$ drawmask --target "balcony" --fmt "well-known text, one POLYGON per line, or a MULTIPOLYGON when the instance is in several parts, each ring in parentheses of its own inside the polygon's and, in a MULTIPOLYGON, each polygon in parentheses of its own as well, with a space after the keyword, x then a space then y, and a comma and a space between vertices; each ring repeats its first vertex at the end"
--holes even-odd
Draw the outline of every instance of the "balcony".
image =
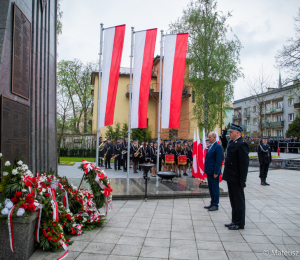
POLYGON ((244 112, 243 116, 246 117, 250 117, 250 112, 244 112))
POLYGON ((241 117, 241 113, 237 114, 233 114, 233 119, 240 119, 241 117))
POLYGON ((241 125, 241 127, 244 131, 247 127, 246 125, 241 125))
POLYGON ((282 107, 276 107, 278 108, 273 108, 271 109, 271 113, 280 113, 284 111, 284 108, 282 107))
POLYGON ((294 109, 300 109, 300 102, 296 103, 294 103, 294 109))
POLYGON ((276 122, 270 122, 270 127, 283 127, 284 125, 284 121, 280 121, 276 122))
MULTIPOLYGON (((158 98, 159 96, 159 85, 158 83, 154 83, 150 85, 149 94, 150 97, 158 98)), ((182 98, 187 98, 191 97, 191 94, 189 94, 189 86, 184 85, 183 87, 182 94, 182 98)), ((125 94, 126 97, 129 97, 130 88, 130 84, 129 84, 125 87, 127 87, 127 92, 125 94)))

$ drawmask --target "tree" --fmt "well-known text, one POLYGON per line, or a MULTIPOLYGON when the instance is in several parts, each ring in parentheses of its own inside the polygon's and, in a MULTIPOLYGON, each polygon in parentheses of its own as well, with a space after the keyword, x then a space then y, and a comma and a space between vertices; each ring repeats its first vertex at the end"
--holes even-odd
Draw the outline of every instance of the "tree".
POLYGON ((297 15, 294 19, 295 38, 288 38, 287 42, 286 43, 281 50, 278 51, 276 57, 275 55, 277 66, 277 68, 280 69, 284 70, 287 72, 287 76, 283 83, 285 85, 290 83, 294 80, 300 78, 300 7, 297 15))
POLYGON ((288 130, 286 132, 286 137, 291 137, 289 136, 298 137, 299 139, 300 133, 300 116, 298 115, 297 115, 293 122, 289 124, 288 130))
POLYGON ((91 90, 93 90, 93 85, 90 84, 91 73, 96 69, 96 64, 92 63, 83 64, 80 60, 76 60, 72 61, 67 61, 63 60, 58 63, 58 70, 57 77, 58 87, 58 91, 65 91, 70 99, 70 104, 73 114, 73 133, 80 133, 79 123, 83 122, 83 129, 82 133, 86 134, 89 132, 87 128, 88 124, 88 121, 91 117, 91 112, 93 101, 93 97, 91 94, 91 90))
POLYGON ((193 108, 194 119, 196 119, 200 130, 204 127, 206 131, 210 131, 216 126, 216 122, 224 122, 225 113, 220 113, 224 108, 224 104, 230 102, 233 97, 233 84, 242 74, 239 66, 240 62, 239 56, 242 45, 235 34, 232 40, 227 39, 226 33, 231 29, 227 24, 227 19, 231 16, 231 12, 224 14, 217 12, 217 4, 216 0, 197 0, 191 2, 183 12, 183 16, 169 26, 171 33, 178 33, 189 32, 188 51, 189 75, 187 79, 191 86, 195 94, 195 104, 193 108))
POLYGON ((61 34, 62 34, 62 21, 63 11, 61 11, 61 1, 63 0, 58 0, 57 3, 57 36, 61 34))

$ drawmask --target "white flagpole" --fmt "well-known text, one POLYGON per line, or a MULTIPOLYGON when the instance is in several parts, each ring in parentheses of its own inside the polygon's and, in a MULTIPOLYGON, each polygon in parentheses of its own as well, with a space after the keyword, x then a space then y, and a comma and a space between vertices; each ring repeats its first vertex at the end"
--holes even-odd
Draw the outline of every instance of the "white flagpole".
POLYGON ((101 82, 100 84, 101 78, 101 64, 102 54, 103 36, 103 23, 101 23, 100 26, 101 26, 100 33, 100 45, 99 62, 99 69, 98 86, 98 94, 97 111, 97 128, 96 153, 96 167, 98 167, 99 163, 99 143, 100 125, 99 115, 100 113, 100 92, 101 82))
POLYGON ((131 119, 132 101, 131 97, 132 93, 132 62, 133 56, 134 40, 134 36, 133 38, 134 32, 134 27, 131 27, 131 45, 130 64, 130 79, 129 98, 129 106, 128 125, 128 136, 127 155, 127 194, 129 194, 129 180, 130 162, 130 145, 131 127, 131 119))
POLYGON ((161 84, 162 80, 162 64, 163 46, 163 30, 161 30, 161 39, 160 46, 161 44, 160 53, 160 70, 159 87, 159 95, 158 112, 158 138, 157 155, 157 162, 156 164, 157 168, 157 172, 159 172, 159 162, 160 144, 160 139, 161 123, 160 125, 161 117, 161 98, 162 88, 161 84))

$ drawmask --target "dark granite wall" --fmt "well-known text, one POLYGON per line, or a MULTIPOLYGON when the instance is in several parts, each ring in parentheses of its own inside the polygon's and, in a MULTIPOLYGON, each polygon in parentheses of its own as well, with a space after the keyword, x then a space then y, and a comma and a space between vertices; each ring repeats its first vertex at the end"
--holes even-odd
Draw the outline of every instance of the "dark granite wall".
POLYGON ((47 0, 43 12, 41 3, 45 0, 0 0, 0 94, 30 106, 30 167, 33 172, 47 171, 51 168, 56 171, 57 167, 56 130, 56 30, 56 12, 57 0, 47 0), (29 100, 24 99, 16 95, 12 94, 12 56, 13 16, 14 4, 15 2, 31 22, 32 39, 31 42, 31 73, 30 96, 29 100))

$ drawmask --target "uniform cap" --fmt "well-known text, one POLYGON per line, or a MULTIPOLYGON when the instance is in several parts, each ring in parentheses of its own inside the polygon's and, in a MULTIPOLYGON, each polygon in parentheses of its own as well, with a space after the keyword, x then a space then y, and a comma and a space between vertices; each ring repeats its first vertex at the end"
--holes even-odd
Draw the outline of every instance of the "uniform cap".
POLYGON ((229 131, 232 131, 236 130, 240 132, 244 131, 243 130, 241 127, 241 126, 235 124, 231 124, 230 129, 229 127, 229 131))
POLYGON ((138 141, 138 139, 136 138, 132 141, 138 141))

